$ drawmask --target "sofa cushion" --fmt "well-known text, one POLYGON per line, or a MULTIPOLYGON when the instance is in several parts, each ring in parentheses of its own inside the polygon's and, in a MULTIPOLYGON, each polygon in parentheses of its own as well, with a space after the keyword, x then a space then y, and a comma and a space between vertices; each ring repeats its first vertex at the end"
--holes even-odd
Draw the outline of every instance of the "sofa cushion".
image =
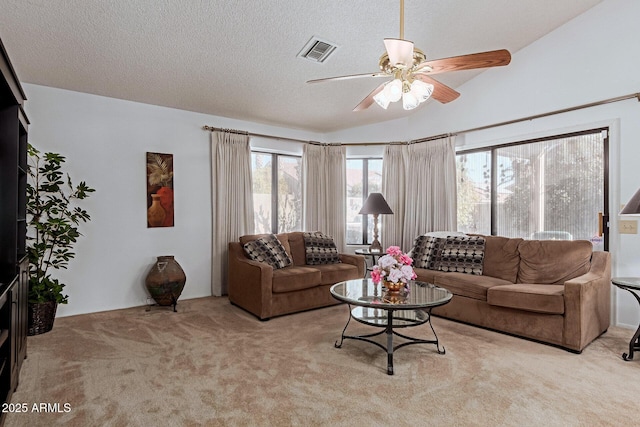
MULTIPOLYGON (((280 242, 283 246, 289 255, 289 256, 293 258, 293 254, 290 248, 288 233, 282 233, 275 235, 280 242)), ((243 246, 247 243, 255 240, 259 238, 268 236, 271 234, 256 234, 252 235, 246 235, 239 237, 239 241, 243 246)))
POLYGON ((306 258, 305 245, 303 236, 304 232, 291 232, 287 234, 290 247, 290 253, 293 259, 293 264, 297 266, 302 266, 306 265, 306 258))
POLYGON ((246 243, 243 247, 247 256, 253 260, 266 263, 270 265, 275 269, 280 269, 292 264, 292 260, 288 253, 275 235, 271 234, 246 243))
POLYGON ((549 240, 523 240, 518 247, 521 259, 518 274, 517 283, 546 284, 562 284, 566 281, 589 272, 593 247, 591 242, 584 240, 571 241, 549 240))
POLYGON ((354 265, 345 263, 339 263, 335 264, 315 265, 312 268, 319 270, 321 275, 321 284, 334 284, 341 281, 362 278, 362 276, 359 272, 358 267, 354 265))
POLYGON ((450 272, 445 274, 441 273, 434 277, 434 284, 447 289, 455 295, 463 296, 483 301, 487 301, 487 290, 495 286, 508 285, 513 283, 504 280, 485 276, 470 275, 464 273, 450 272))
POLYGON ((282 269, 274 270, 272 280, 272 292, 277 293, 282 293, 311 288, 321 284, 321 274, 319 270, 309 267, 292 266, 294 265, 282 269))
POLYGON ((413 260, 413 264, 414 268, 432 269, 436 269, 436 262, 446 240, 438 237, 425 235, 422 235, 415 238, 413 247, 410 254, 413 260))
POLYGON ((487 304, 541 313, 560 314, 564 314, 564 285, 532 284, 510 284, 512 285, 497 286, 490 288, 487 293, 487 304))
POLYGON ((414 280, 429 283, 435 283, 435 277, 439 275, 445 274, 436 270, 421 268, 414 268, 414 272, 416 273, 416 279, 414 280))
POLYGON ((307 265, 316 265, 341 263, 336 245, 331 237, 324 234, 324 233, 318 231, 316 232, 304 232, 303 236, 305 244, 306 262, 307 265))
POLYGON ((447 272, 457 272, 476 275, 482 275, 483 269, 483 262, 485 250, 485 239, 480 236, 450 236, 443 239, 444 243, 441 251, 435 262, 435 266, 437 270, 447 272))
POLYGON ((518 251, 518 245, 524 240, 521 238, 510 238, 498 236, 488 236, 483 236, 485 239, 485 250, 483 266, 483 275, 494 277, 506 280, 512 283, 516 283, 520 259, 520 255, 518 251))

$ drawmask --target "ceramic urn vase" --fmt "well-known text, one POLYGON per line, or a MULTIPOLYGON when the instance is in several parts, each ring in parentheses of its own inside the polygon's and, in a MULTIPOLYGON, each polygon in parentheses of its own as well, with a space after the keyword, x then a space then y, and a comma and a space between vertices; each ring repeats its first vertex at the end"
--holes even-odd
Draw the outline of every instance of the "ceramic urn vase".
POLYGON ((179 298, 186 282, 186 276, 183 270, 179 264, 174 258, 174 256, 158 256, 156 262, 151 268, 145 279, 145 285, 149 293, 159 306, 168 306, 173 305, 174 311, 179 298))

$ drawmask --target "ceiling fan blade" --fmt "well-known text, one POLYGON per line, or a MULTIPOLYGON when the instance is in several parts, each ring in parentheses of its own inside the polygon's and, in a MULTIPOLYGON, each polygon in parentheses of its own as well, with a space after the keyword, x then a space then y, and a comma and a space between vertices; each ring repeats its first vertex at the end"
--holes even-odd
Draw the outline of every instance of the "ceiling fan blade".
POLYGON ((401 39, 397 39, 385 38, 384 41, 385 47, 389 58, 390 64, 399 68, 410 67, 413 63, 413 50, 414 46, 413 42, 401 39))
POLYGON ((384 87, 387 82, 384 82, 377 87, 366 97, 352 110, 355 111, 353 112, 362 111, 370 107, 374 102, 374 96, 384 89, 384 87))
POLYGON ((425 74, 419 73, 415 73, 414 77, 426 83, 434 85, 434 89, 431 97, 444 104, 452 101, 456 99, 460 96, 460 93, 449 87, 441 83, 425 74))
POLYGON ((305 83, 318 83, 328 81, 341 80, 345 80, 361 78, 366 77, 388 77, 388 74, 380 72, 376 72, 374 73, 369 73, 349 75, 333 77, 309 80, 305 83))
POLYGON ((416 72, 435 74, 452 71, 475 69, 509 65, 511 59, 511 55, 507 49, 498 50, 459 56, 422 62, 415 67, 416 72))

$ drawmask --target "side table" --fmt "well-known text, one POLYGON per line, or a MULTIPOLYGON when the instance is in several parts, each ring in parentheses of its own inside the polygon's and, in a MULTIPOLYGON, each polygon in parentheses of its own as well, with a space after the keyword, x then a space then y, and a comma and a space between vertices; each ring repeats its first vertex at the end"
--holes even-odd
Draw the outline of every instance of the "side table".
MULTIPOLYGON (((632 294, 640 305, 640 297, 637 292, 640 292, 640 277, 622 277, 620 278, 613 278, 612 283, 619 288, 626 290, 632 294)), ((622 358, 626 361, 632 360, 634 356, 634 351, 640 351, 640 325, 639 325, 629 344, 629 353, 623 353, 622 358)))
POLYGON ((367 274, 371 271, 373 267, 376 263, 376 259, 386 254, 385 252, 372 252, 368 249, 359 249, 355 250, 355 254, 362 255, 366 257, 369 257, 373 260, 370 268, 367 264, 366 269, 365 277, 367 277, 367 274))

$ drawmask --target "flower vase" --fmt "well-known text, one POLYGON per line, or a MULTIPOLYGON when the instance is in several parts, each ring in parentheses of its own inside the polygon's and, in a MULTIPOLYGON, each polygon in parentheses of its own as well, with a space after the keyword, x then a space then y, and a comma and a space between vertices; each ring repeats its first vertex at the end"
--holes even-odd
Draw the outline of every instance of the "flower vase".
POLYGON ((384 280, 383 281, 383 285, 386 289, 388 295, 399 295, 402 291, 404 289, 405 283, 401 282, 392 282, 384 280))

